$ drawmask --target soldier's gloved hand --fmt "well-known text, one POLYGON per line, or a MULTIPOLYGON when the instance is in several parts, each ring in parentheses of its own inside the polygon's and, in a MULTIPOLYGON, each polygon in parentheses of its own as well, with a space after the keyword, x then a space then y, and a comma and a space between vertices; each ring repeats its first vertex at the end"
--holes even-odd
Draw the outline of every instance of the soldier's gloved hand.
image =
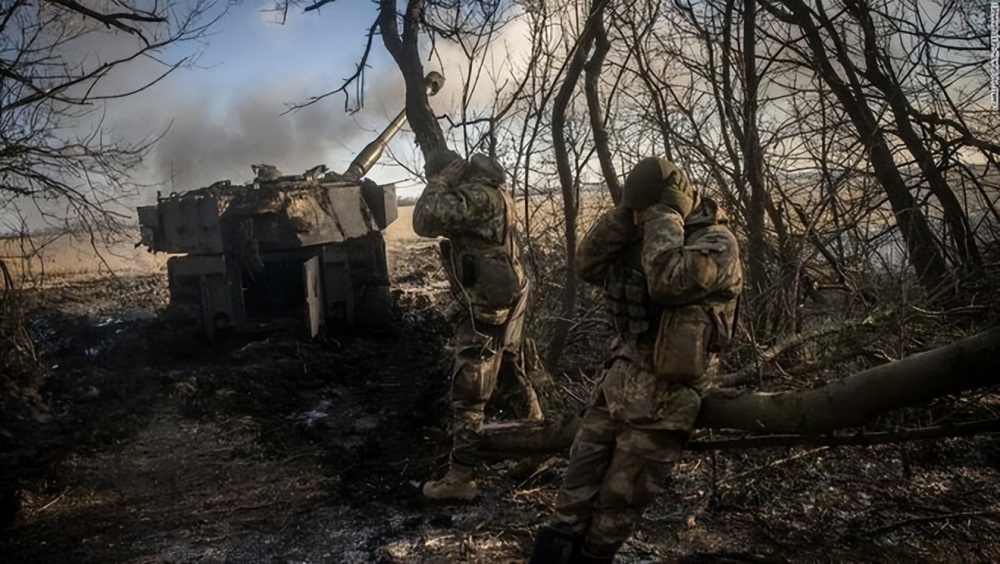
POLYGON ((635 217, 632 209, 620 205, 609 210, 608 214, 613 220, 617 226, 621 229, 621 232, 631 236, 635 234, 636 230, 636 226, 635 217))
POLYGON ((451 186, 457 185, 462 178, 465 172, 467 162, 463 159, 459 159, 452 162, 433 177, 433 180, 451 186))
POLYGON ((648 157, 639 161, 630 171, 623 186, 622 205, 638 212, 642 212, 654 204, 663 204, 669 206, 685 217, 690 213, 694 205, 694 191, 683 172, 673 163, 661 157, 648 157))
POLYGON ((664 187, 659 199, 658 203, 663 204, 675 210, 685 219, 691 212, 694 205, 694 190, 680 171, 675 169, 668 176, 664 181, 664 187))
MULTIPOLYGON (((637 213, 636 225, 641 226, 649 220, 656 217, 662 217, 682 213, 670 205, 665 203, 657 203, 642 211, 637 213)), ((683 218, 681 218, 680 224, 683 224, 683 218)))

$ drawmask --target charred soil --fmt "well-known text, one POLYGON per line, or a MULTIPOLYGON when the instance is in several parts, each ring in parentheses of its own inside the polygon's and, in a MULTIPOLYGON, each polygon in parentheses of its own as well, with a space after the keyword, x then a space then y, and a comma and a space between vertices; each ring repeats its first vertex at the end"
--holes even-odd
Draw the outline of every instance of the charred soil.
MULTIPOLYGON (((447 457, 447 329, 434 296, 434 275, 420 265, 433 259, 432 247, 417 248, 406 272, 397 272, 394 299, 396 333, 380 339, 334 334, 313 341, 293 332, 237 337, 211 347, 200 338, 197 325, 162 315, 166 297, 163 278, 150 276, 51 288, 32 296, 31 331, 45 370, 38 397, 2 414, 2 471, 8 502, 0 548, 6 562, 298 561, 307 562, 524 562, 534 529, 544 522, 566 461, 560 457, 495 465, 483 480, 481 498, 469 504, 432 503, 420 496, 420 482, 441 473, 447 457)), ((1000 561, 1000 500, 997 437, 987 436, 865 448, 804 448, 686 455, 665 495, 647 513, 620 557, 621 562, 1000 561)), ((995 396, 979 395, 979 409, 1000 409, 995 396)), ((585 382, 563 378, 560 383, 576 394, 585 382)))

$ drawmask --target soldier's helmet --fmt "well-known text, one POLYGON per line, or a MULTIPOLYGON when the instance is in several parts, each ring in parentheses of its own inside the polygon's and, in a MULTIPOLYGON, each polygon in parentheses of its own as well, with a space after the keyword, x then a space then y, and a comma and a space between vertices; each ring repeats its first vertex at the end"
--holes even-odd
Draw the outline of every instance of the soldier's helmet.
POLYGON ((624 183, 621 205, 632 210, 641 211, 660 201, 664 191, 668 189, 678 190, 688 193, 693 192, 691 187, 682 171, 676 165, 661 157, 648 157, 639 161, 629 172, 624 183))

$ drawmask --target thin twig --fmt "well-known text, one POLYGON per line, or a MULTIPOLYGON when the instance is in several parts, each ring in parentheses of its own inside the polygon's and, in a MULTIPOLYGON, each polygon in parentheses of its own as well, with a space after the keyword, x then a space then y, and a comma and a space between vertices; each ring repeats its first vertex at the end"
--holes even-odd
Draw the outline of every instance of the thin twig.
MULTIPOLYGON (((777 466, 811 456, 829 449, 829 447, 822 447, 798 453, 794 455, 768 463, 762 466, 756 467, 738 474, 719 480, 717 484, 723 484, 737 481, 752 474, 758 474, 766 469, 773 468, 777 466)), ((743 487, 749 486, 753 481, 743 484, 743 487)))
POLYGON ((337 0, 318 0, 318 1, 304 8, 303 12, 307 12, 311 11, 316 10, 325 5, 337 0))
POLYGON ((974 517, 1000 517, 1000 510, 994 508, 986 510, 954 513, 942 515, 924 516, 911 518, 878 528, 868 532, 867 535, 872 536, 884 534, 903 527, 914 524, 925 523, 944 520, 963 519, 974 517))
POLYGON ((67 489, 64 491, 55 498, 43 506, 36 510, 31 513, 36 514, 43 512, 48 509, 66 496, 72 489, 67 489))
POLYGON ((907 430, 875 433, 859 433, 852 435, 827 435, 823 436, 779 435, 756 436, 737 439, 706 441, 693 441, 686 446, 688 450, 699 451, 800 446, 862 446, 918 440, 965 436, 983 433, 1000 431, 1000 418, 980 421, 907 430))
POLYGON ((149 47, 150 43, 142 31, 136 27, 126 25, 123 21, 130 21, 154 23, 166 22, 166 17, 153 13, 145 13, 138 10, 127 12, 104 14, 82 5, 73 0, 47 0, 50 2, 109 26, 137 36, 149 47))
MULTIPOLYGON (((344 93, 345 99, 345 111, 350 112, 349 103, 350 99, 347 93, 347 88, 352 84, 356 83, 359 79, 363 80, 363 73, 368 66, 367 62, 372 48, 374 38, 379 22, 379 18, 376 18, 369 28, 366 38, 366 43, 364 51, 360 60, 356 66, 355 72, 349 77, 344 80, 339 88, 319 95, 310 97, 306 102, 292 105, 284 112, 280 115, 285 115, 289 113, 306 107, 314 104, 328 97, 338 93, 344 93)), ((363 92, 361 92, 357 109, 360 110, 363 104, 363 92)))

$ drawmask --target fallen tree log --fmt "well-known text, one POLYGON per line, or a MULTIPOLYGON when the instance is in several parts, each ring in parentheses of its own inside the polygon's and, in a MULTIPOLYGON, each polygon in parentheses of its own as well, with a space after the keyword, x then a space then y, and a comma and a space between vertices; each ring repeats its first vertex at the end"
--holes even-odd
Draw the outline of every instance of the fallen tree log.
MULTIPOLYGON (((759 434, 775 434, 817 436, 870 421, 874 417, 900 408, 928 402, 938 397, 1000 383, 1000 326, 942 347, 913 355, 892 363, 876 367, 811 390, 775 393, 745 393, 729 397, 719 394, 706 397, 696 424, 698 428, 743 430, 759 434)), ((568 449, 580 425, 580 415, 570 414, 557 420, 538 423, 519 422, 484 425, 477 440, 477 449, 483 458, 504 459, 554 453, 568 449)))
POLYGON ((913 355, 892 363, 876 367, 812 390, 771 394, 750 393, 731 398, 708 398, 704 401, 697 425, 704 428, 726 428, 768 433, 820 434, 863 423, 875 416, 900 408, 925 403, 935 398, 962 391, 1000 383, 1000 327, 933 350, 913 355))
POLYGON ((864 446, 920 440, 950 438, 986 433, 1000 432, 1000 418, 911 429, 903 429, 880 432, 862 432, 838 434, 810 435, 757 435, 726 439, 697 439, 690 442, 686 448, 693 451, 733 450, 775 447, 785 448, 796 446, 864 446))

